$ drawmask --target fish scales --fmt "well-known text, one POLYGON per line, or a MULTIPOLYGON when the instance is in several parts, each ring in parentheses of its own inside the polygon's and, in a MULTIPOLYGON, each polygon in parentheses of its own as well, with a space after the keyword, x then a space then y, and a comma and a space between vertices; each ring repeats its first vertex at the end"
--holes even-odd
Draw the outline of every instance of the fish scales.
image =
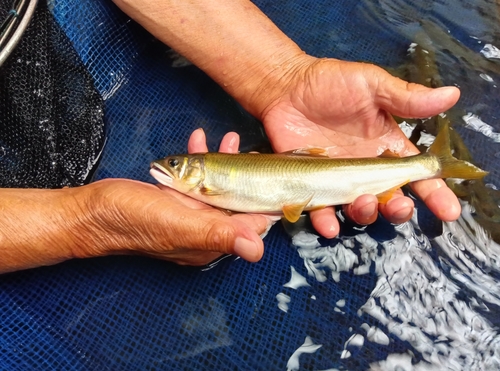
POLYGON ((427 166, 421 166, 422 160, 411 157, 389 160, 380 158, 358 159, 336 159, 300 156, 281 155, 265 155, 243 154, 236 155, 206 154, 204 158, 205 177, 203 183, 206 188, 225 191, 223 193, 207 196, 212 204, 216 203, 221 207, 242 211, 279 212, 283 206, 308 201, 305 210, 321 206, 351 202, 358 196, 366 193, 377 194, 406 182, 425 178, 435 175, 439 170, 439 162, 434 158, 429 156, 426 162, 427 166))

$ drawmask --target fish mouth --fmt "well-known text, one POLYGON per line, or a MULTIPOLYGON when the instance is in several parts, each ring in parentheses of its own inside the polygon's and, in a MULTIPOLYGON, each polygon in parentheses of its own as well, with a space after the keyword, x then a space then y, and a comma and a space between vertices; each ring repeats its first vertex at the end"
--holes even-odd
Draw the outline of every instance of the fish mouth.
POLYGON ((164 185, 169 187, 173 187, 173 178, 169 172, 164 168, 156 162, 152 162, 150 165, 150 174, 160 183, 164 185))

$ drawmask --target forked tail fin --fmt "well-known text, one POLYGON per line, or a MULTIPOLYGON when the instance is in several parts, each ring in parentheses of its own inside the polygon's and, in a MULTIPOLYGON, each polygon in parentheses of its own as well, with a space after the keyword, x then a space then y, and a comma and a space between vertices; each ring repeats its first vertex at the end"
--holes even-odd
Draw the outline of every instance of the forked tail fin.
POLYGON ((476 179, 481 179, 489 173, 468 162, 456 159, 452 156, 450 144, 449 126, 447 122, 446 122, 441 129, 432 145, 429 148, 428 152, 438 157, 441 165, 441 170, 440 177, 445 178, 476 179))

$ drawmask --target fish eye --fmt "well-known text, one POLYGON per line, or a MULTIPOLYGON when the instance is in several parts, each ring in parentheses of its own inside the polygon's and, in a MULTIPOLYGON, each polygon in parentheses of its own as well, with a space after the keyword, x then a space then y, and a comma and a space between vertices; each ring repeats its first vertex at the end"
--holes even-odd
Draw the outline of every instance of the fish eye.
POLYGON ((179 163, 178 159, 174 158, 168 160, 168 165, 173 168, 177 167, 179 164, 179 163))

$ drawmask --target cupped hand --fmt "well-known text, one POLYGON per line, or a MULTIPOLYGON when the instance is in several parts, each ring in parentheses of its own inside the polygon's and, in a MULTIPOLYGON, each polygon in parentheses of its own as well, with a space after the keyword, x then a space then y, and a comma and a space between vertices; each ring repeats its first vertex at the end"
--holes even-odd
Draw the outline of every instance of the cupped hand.
MULTIPOLYGON (((233 254, 251 262, 256 262, 262 257, 264 248, 260 234, 264 233, 272 224, 272 220, 262 215, 242 214, 228 215, 221 211, 161 185, 153 185, 130 180, 110 179, 90 184, 92 190, 89 203, 95 217, 94 227, 102 229, 102 236, 94 246, 115 254, 139 254, 171 261, 183 265, 204 265, 225 254, 233 254)), ((198 131, 190 145, 190 152, 207 152, 203 131, 198 131)), ((221 151, 230 152, 240 144, 230 135, 221 144, 221 151)), ((83 252, 82 256, 96 255, 83 252)))
MULTIPOLYGON (((458 88, 450 87, 432 89, 416 84, 408 83, 392 76, 382 69, 371 64, 348 62, 331 59, 318 59, 306 56, 284 79, 279 97, 264 109, 261 116, 267 134, 276 153, 303 147, 318 147, 327 148, 331 157, 375 157, 387 149, 405 156, 418 153, 416 147, 406 138, 391 115, 416 118, 430 117, 448 109, 456 103, 460 94, 458 88)), ((364 195, 343 208, 350 218, 360 224, 369 224, 375 221, 379 210, 390 222, 401 223, 411 218, 414 206, 413 201, 399 192, 385 205, 379 204, 375 195, 364 195)), ((456 197, 441 179, 412 182, 412 189, 438 218, 448 222, 457 219, 460 214, 460 206, 456 197)), ((340 231, 333 207, 311 212, 311 219, 317 231, 326 237, 334 237, 340 231)))

